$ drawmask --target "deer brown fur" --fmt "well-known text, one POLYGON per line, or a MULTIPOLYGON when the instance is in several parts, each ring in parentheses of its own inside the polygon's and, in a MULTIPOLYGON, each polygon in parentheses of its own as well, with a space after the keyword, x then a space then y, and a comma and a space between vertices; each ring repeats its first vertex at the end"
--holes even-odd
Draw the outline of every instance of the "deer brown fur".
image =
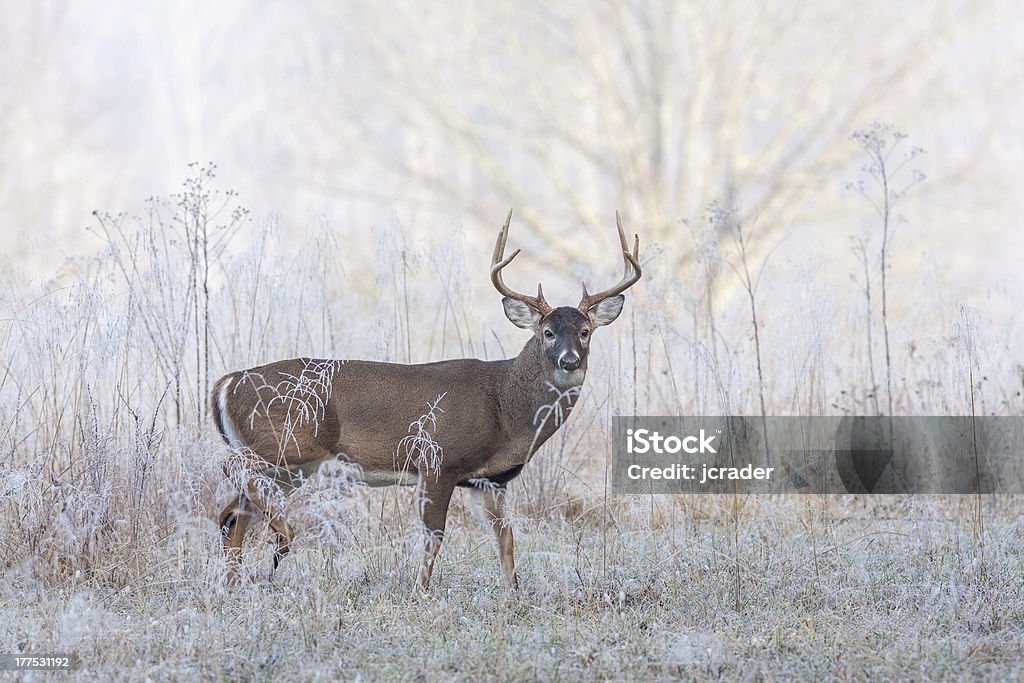
POLYGON ((449 502, 456 487, 469 488, 495 538, 508 585, 517 587, 512 538, 504 507, 505 487, 570 414, 585 376, 591 331, 614 320, 623 306, 621 292, 640 279, 638 244, 629 253, 620 221, 618 225, 625 266, 623 281, 597 296, 585 293, 580 307, 549 307, 539 287, 537 298, 519 294, 505 287, 500 272, 518 253, 503 259, 511 212, 498 238, 492 265, 492 280, 501 294, 508 319, 534 333, 515 358, 496 361, 463 359, 411 365, 364 361, 337 361, 302 358, 280 361, 226 375, 215 383, 210 400, 218 430, 237 455, 225 469, 238 483, 240 491, 219 516, 231 584, 237 581, 244 533, 250 520, 262 512, 278 539, 273 568, 288 554, 293 535, 282 509, 283 495, 324 461, 336 458, 360 466, 363 480, 372 485, 416 484, 420 497, 421 516, 427 535, 417 583, 426 589, 444 532, 449 502), (425 442, 410 442, 411 426, 422 425, 425 442))

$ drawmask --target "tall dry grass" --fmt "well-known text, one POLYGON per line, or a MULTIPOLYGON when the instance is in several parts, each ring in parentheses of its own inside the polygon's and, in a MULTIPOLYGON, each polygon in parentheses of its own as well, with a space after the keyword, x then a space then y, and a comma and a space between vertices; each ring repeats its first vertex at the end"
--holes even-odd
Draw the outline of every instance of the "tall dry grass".
MULTIPOLYGON (((466 355, 500 358, 526 340, 505 323, 485 280, 484 255, 465 254, 460 239, 414 242, 394 223, 381 226, 374 263, 346 262, 345 227, 316 222, 300 240, 270 220, 253 220, 217 182, 212 167, 194 167, 180 194, 150 200, 140 215, 98 215, 92 228, 105 246, 99 253, 67 262, 53 282, 29 282, 8 262, 0 286, 0 547, 4 612, 0 651, 75 651, 84 658, 83 677, 221 678, 421 677, 506 679, 836 676, 859 678, 1017 674, 1022 628, 1020 518, 1014 498, 858 498, 614 497, 608 492, 609 423, 614 414, 872 414, 882 402, 873 382, 877 340, 863 334, 865 301, 817 289, 814 269, 789 263, 785 280, 746 280, 747 305, 723 306, 717 291, 737 255, 711 231, 690 231, 702 258, 691 277, 662 269, 655 244, 624 316, 597 339, 579 408, 510 488, 523 591, 506 596, 490 543, 457 499, 430 600, 411 599, 419 527, 410 490, 354 488, 342 472, 321 472, 288 502, 300 536, 273 587, 258 581, 227 593, 215 515, 234 492, 222 469, 227 452, 205 415, 208 386, 223 372, 291 356, 422 361, 466 355)), ((887 308, 886 374, 896 414, 1020 414, 1022 406, 1018 340, 1000 334, 1004 322, 972 318, 969 328, 911 309, 899 317, 887 308)), ((269 533, 257 524, 246 545, 246 572, 259 580, 270 562, 269 533)))

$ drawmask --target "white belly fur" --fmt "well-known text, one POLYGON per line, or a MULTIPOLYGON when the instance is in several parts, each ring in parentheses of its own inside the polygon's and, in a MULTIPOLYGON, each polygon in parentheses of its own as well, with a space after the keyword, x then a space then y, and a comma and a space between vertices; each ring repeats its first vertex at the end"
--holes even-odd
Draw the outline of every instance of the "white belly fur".
POLYGON ((415 486, 418 481, 418 475, 416 471, 398 472, 376 471, 364 471, 361 478, 362 482, 372 487, 379 487, 396 485, 407 486, 415 486))
MULTIPOLYGON (((294 489, 300 481, 314 476, 325 462, 335 461, 337 456, 329 456, 324 458, 307 462, 299 466, 286 468, 273 466, 264 470, 262 474, 272 479, 287 492, 294 489)), ((353 479, 370 487, 399 486, 415 486, 418 482, 418 475, 415 470, 406 472, 372 471, 364 471, 360 468, 353 466, 351 473, 353 479)))

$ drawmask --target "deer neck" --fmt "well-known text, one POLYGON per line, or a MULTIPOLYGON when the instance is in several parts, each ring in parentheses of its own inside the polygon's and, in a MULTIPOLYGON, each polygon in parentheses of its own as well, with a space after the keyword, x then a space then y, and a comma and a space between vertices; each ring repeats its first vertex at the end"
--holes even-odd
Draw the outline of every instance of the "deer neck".
POLYGON ((537 431, 537 447, 564 422, 576 401, 585 375, 585 366, 575 373, 559 373, 552 368, 537 338, 533 337, 526 344, 516 358, 512 359, 503 381, 502 391, 503 401, 510 417, 510 424, 529 432, 537 431))

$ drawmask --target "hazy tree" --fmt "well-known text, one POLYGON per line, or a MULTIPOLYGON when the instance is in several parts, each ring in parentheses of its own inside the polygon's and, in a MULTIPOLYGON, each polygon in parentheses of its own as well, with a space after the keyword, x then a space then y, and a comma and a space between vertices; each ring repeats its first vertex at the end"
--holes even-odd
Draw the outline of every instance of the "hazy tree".
MULTIPOLYGON (((912 8, 887 4, 811 3, 505 2, 478 4, 323 4, 316 17, 359 62, 342 58, 326 64, 331 89, 318 104, 323 142, 340 144, 355 163, 372 162, 404 198, 430 209, 454 207, 489 225, 511 204, 536 236, 556 248, 549 258, 581 253, 571 226, 610 239, 609 216, 618 207, 651 239, 665 242, 678 236, 669 255, 680 264, 690 261, 692 243, 678 219, 699 216, 712 201, 741 197, 746 219, 755 214, 763 235, 835 213, 833 172, 853 162, 847 136, 854 127, 893 110, 938 117, 959 97, 956 84, 944 80, 944 50, 987 17, 942 3, 915 3, 912 8), (361 93, 350 87, 360 70, 370 68, 371 84, 361 93)), ((340 181, 333 188, 363 198, 373 190, 340 181)))

